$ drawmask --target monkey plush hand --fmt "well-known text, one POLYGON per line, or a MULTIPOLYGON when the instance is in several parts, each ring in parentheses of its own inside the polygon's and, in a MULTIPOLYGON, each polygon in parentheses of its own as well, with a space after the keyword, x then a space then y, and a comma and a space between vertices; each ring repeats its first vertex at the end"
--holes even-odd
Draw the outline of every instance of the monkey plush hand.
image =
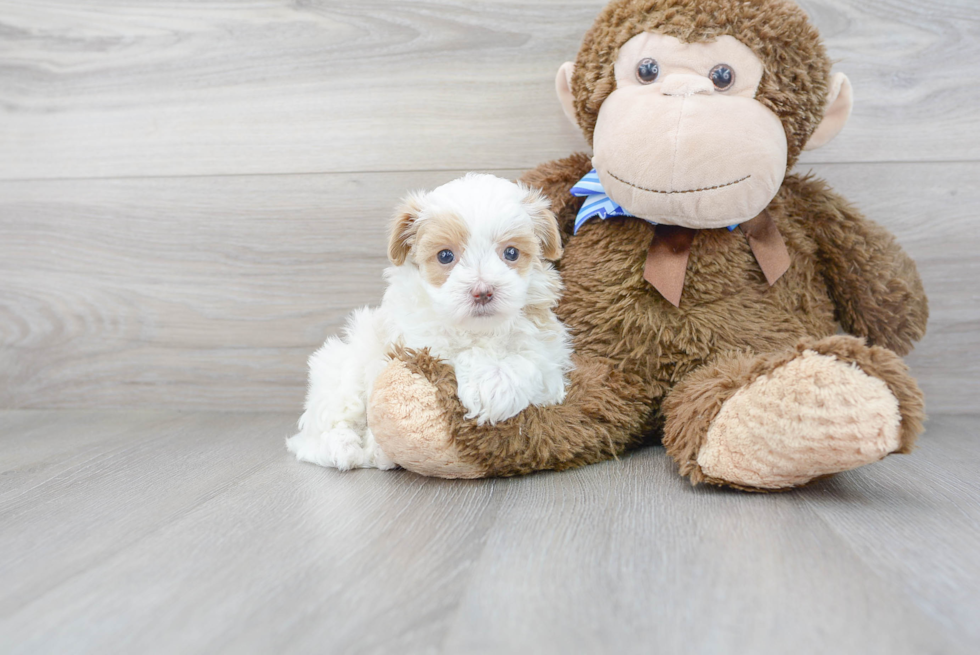
POLYGON ((646 441, 660 438, 682 474, 692 480, 752 490, 785 489, 910 450, 923 421, 923 396, 900 358, 926 332, 927 302, 915 266, 888 232, 865 218, 820 180, 790 173, 802 149, 821 146, 839 133, 851 110, 851 89, 846 77, 835 73, 815 30, 799 7, 785 0, 613 0, 585 37, 576 62, 562 65, 555 84, 566 115, 582 129, 594 152, 544 164, 522 178, 547 193, 563 227, 565 252, 559 265, 566 289, 557 311, 574 336, 577 359, 564 404, 530 408, 504 423, 479 426, 464 418, 451 369, 423 353, 408 353, 393 361, 378 379, 370 408, 370 425, 380 446, 395 462, 418 473, 448 477, 477 477, 573 467, 609 458, 646 441))

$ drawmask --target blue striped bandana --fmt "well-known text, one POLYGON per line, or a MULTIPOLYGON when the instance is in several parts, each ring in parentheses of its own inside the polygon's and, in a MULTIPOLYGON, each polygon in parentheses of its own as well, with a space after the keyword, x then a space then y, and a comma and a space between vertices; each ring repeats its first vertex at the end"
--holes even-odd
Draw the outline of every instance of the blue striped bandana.
POLYGON ((571 195, 586 198, 575 219, 573 233, 576 234, 581 226, 590 219, 597 216, 603 220, 612 217, 632 217, 623 207, 616 203, 605 193, 596 170, 592 170, 576 183, 570 190, 571 195))
MULTIPOLYGON (((632 217, 633 215, 628 212, 607 195, 601 183, 596 168, 589 172, 570 189, 571 196, 586 198, 575 219, 573 233, 576 234, 582 225, 592 218, 597 217, 603 220, 613 217, 632 217)), ((733 231, 737 225, 727 227, 728 231, 733 231)), ((646 221, 654 225, 653 221, 646 221)))

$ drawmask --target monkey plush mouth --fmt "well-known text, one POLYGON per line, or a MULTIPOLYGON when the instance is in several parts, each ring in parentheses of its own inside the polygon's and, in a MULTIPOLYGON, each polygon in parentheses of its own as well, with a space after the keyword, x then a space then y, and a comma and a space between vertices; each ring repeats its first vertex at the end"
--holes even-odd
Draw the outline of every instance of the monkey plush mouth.
POLYGON ((612 173, 607 171, 609 175, 618 181, 637 189, 648 192, 667 195, 691 193, 719 189, 735 185, 749 179, 752 175, 747 175, 734 181, 713 186, 694 189, 670 191, 647 188, 629 182, 612 173))

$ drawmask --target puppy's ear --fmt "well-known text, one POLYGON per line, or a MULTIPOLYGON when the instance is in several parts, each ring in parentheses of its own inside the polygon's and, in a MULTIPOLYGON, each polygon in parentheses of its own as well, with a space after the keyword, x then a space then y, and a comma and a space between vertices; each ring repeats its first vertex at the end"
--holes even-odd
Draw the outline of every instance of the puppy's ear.
POLYGON ((539 189, 529 187, 520 182, 519 185, 524 193, 522 204, 532 219, 534 232, 540 244, 543 258, 552 261, 559 259, 562 254, 561 237, 556 217, 550 209, 550 202, 539 189))
POLYGON ((417 221, 423 208, 424 192, 412 192, 404 199, 397 210, 389 230, 388 258, 396 267, 404 264, 412 248, 417 230, 417 221))

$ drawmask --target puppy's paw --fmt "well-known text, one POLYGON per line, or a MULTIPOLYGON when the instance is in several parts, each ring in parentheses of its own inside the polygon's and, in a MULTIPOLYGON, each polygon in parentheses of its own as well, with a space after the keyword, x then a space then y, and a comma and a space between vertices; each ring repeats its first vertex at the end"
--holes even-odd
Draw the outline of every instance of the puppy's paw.
POLYGON ((324 435, 329 448, 331 464, 340 470, 347 470, 372 466, 368 460, 368 455, 363 446, 361 437, 354 431, 345 427, 339 427, 331 430, 324 435))
POLYGON ((460 402, 467 411, 464 418, 471 419, 479 416, 483 413, 483 409, 479 385, 473 380, 461 375, 457 371, 457 396, 460 402))
POLYGON ((345 427, 337 427, 315 436, 300 433, 287 440, 287 448, 296 455, 297 459, 328 467, 345 470, 375 466, 369 460, 360 436, 354 431, 345 427))
POLYGON ((398 465, 385 454, 378 445, 374 438, 373 434, 369 428, 365 434, 364 442, 366 458, 369 466, 384 470, 396 469, 398 465))
POLYGON ((567 378, 561 370, 557 370, 544 377, 542 387, 540 393, 531 396, 531 404, 543 406, 555 405, 563 403, 567 394, 568 382, 567 378))
POLYGON ((505 367, 493 366, 480 371, 480 374, 458 382, 458 396, 460 401, 468 411, 465 418, 476 419, 478 426, 488 422, 492 424, 506 420, 518 414, 530 404, 529 398, 523 387, 522 382, 513 371, 505 367))

